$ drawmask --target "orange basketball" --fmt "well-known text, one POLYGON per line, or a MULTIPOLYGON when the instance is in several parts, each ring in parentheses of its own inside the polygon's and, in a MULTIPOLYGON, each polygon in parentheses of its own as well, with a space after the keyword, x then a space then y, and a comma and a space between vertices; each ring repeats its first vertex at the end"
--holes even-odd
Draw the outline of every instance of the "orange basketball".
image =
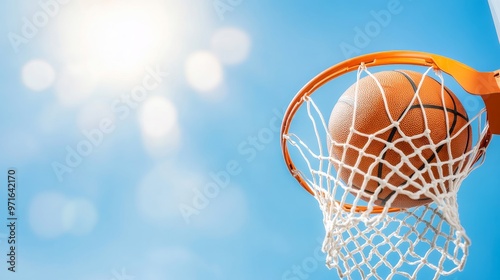
POLYGON ((415 71, 402 70, 400 71, 385 71, 374 74, 384 91, 387 102, 387 111, 381 90, 372 77, 368 76, 358 80, 359 89, 355 100, 355 84, 346 90, 332 110, 328 128, 333 141, 328 141, 330 156, 336 159, 342 159, 342 166, 332 161, 340 179, 346 183, 351 182, 351 187, 360 190, 366 176, 371 175, 367 180, 364 190, 359 197, 368 202, 376 192, 375 205, 383 206, 396 194, 391 207, 406 208, 427 204, 433 200, 423 194, 416 200, 389 188, 388 184, 400 189, 414 193, 426 185, 431 184, 440 192, 445 192, 448 188, 447 176, 457 173, 460 166, 458 161, 452 161, 471 149, 472 136, 467 114, 459 100, 449 89, 445 88, 444 98, 441 94, 441 83, 426 75, 418 94, 420 101, 414 98, 423 75, 415 71), (358 131, 349 137, 351 127, 358 131), (389 114, 396 123, 391 126, 389 114), (437 164, 448 161, 449 164, 437 164), (353 125, 353 113, 355 116, 353 125))

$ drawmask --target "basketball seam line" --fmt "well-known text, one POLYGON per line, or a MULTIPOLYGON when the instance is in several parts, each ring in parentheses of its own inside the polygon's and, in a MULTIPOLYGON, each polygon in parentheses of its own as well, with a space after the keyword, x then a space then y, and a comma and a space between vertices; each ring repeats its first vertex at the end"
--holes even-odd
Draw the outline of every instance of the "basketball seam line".
MULTIPOLYGON (((457 121, 457 117, 458 115, 468 121, 468 118, 459 113, 456 109, 456 104, 454 99, 451 95, 449 91, 445 88, 447 93, 452 100, 454 109, 449 111, 449 112, 453 113, 454 116, 452 125, 451 125, 449 133, 452 134, 457 121)), ((430 107, 430 109, 439 109, 444 111, 442 112, 447 112, 449 108, 443 107, 438 107, 434 105, 426 104, 420 105, 416 104, 418 105, 413 105, 409 108, 404 110, 400 116, 399 115, 398 121, 403 117, 404 113, 410 110, 415 106, 421 107, 422 106, 435 106, 437 107, 430 107)), ((411 85, 415 94, 418 89, 415 83, 406 73, 399 71, 393 71, 399 73, 403 75, 407 79, 411 85)), ((432 154, 426 161, 428 163, 436 158, 436 153, 439 154, 439 153, 444 146, 443 144, 436 148, 436 152, 432 154)), ((386 202, 397 192, 393 191, 384 198, 377 197, 385 207, 386 202)), ((387 142, 391 143, 396 132, 397 132, 397 128, 393 128, 387 140, 387 142)), ((382 170, 383 166, 382 163, 379 163, 377 175, 380 179, 382 176, 382 170)), ((430 198, 419 198, 418 201, 430 200, 430 198)), ((417 170, 422 170, 425 166, 424 162, 417 170)), ((387 151, 382 155, 382 159, 384 159, 386 155, 387 151)), ((468 136, 467 141, 466 148, 468 147, 469 141, 468 136)), ((406 184, 409 181, 407 180, 400 185, 406 184)), ((410 177, 414 175, 416 173, 412 173, 410 177)))
MULTIPOLYGON (((412 79, 406 73, 399 71, 393 71, 402 74, 409 82, 415 94, 417 92, 418 88, 412 79)), ((386 202, 396 193, 396 191, 391 191, 384 199, 379 196, 376 198, 380 200, 382 205, 385 206, 386 202)), ((397 127, 394 127, 391 131, 391 132, 387 140, 385 140, 389 143, 392 143, 394 137, 397 131, 397 127)), ((384 164, 380 163, 378 165, 377 173, 377 177, 380 178, 382 177, 383 165, 384 164)), ((407 107, 400 115, 397 120, 399 122, 405 113, 412 109, 407 107)), ((388 151, 387 151, 382 155, 382 159, 385 159, 385 157, 388 151)), ((406 183, 408 181, 405 181, 402 185, 406 183)), ((380 185, 380 182, 377 187, 377 189, 380 185)), ((385 146, 384 148, 388 145, 383 145, 385 146)))

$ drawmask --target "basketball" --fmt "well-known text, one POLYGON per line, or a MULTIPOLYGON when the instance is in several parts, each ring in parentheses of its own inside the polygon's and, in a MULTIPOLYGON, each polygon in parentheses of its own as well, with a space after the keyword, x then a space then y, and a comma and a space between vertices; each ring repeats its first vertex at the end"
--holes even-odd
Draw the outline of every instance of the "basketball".
POLYGON ((353 189, 352 194, 359 193, 359 197, 367 202, 374 198, 375 205, 384 206, 392 199, 391 207, 408 208, 428 204, 433 200, 424 194, 412 198, 399 191, 407 191, 413 194, 425 187, 435 194, 447 192, 450 177, 464 167, 456 160, 471 149, 472 137, 468 116, 463 106, 455 95, 446 86, 442 95, 442 85, 434 79, 416 72, 407 70, 384 71, 373 74, 380 83, 380 87, 370 75, 358 80, 358 91, 356 95, 356 83, 346 90, 335 105, 331 113, 328 125, 328 131, 331 137, 327 140, 329 153, 333 167, 337 170, 338 178, 353 189), (422 80, 422 85, 416 93, 422 80))

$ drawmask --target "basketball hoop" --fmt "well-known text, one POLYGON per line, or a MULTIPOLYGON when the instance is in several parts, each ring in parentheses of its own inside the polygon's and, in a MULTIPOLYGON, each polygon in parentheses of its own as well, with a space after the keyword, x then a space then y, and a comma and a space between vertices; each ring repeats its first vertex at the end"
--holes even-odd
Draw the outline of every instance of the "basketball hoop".
MULTIPOLYGON (((286 165, 302 187, 316 198, 322 211, 326 233, 322 250, 327 254, 326 265, 330 268, 336 268, 340 277, 371 279, 389 279, 396 275, 414 279, 426 269, 433 271, 435 280, 441 275, 448 275, 464 268, 470 242, 459 220, 457 196, 460 185, 470 172, 482 164, 487 147, 493 134, 500 134, 500 111, 494 108, 500 105, 500 72, 479 72, 459 62, 442 56, 420 52, 404 51, 390 51, 364 55, 350 59, 333 66, 316 76, 301 89, 293 99, 286 111, 281 129, 281 144, 286 165), (339 139, 336 126, 326 123, 321 104, 315 102, 312 96, 319 88, 348 73, 356 71, 357 75, 348 91, 351 99, 344 101, 352 112, 352 122, 339 139), (394 74, 384 72, 372 73, 376 68, 392 66, 424 67, 424 74, 416 74, 412 71, 400 70, 396 71, 412 83, 414 92, 398 120, 392 118, 390 90, 383 81, 394 74), (372 85, 373 91, 385 106, 385 113, 388 117, 387 124, 372 133, 361 132, 356 126, 360 101, 364 97, 366 84, 372 85), (446 88, 443 73, 448 74, 467 92, 481 99, 485 106, 469 117, 456 97, 446 88), (424 94, 431 87, 435 93, 434 99, 443 102, 432 107, 442 109, 443 121, 431 120, 424 100, 424 94), (300 118, 299 113, 311 121, 311 133, 300 135, 292 131, 292 120, 300 118), (408 133, 401 124, 412 110, 412 117, 425 125, 419 132, 408 133), (439 130, 437 125, 442 125, 446 137, 441 141, 435 141, 430 132, 439 130), (388 135, 389 130, 401 136, 395 143, 379 135, 388 135), (378 195, 391 190, 391 195, 381 203, 378 195), (383 158, 389 150, 396 155, 391 160, 383 158), (380 146, 380 153, 372 153, 374 143, 380 146), (461 116, 460 120, 452 123, 449 116, 461 116), (417 145, 415 139, 425 139, 424 144, 417 145), (427 78, 434 71, 437 79, 427 78), (411 174, 404 174, 404 168, 412 170, 411 174), (289 147, 294 147, 295 162, 289 147), (424 152, 431 153, 431 157, 423 157, 424 152), (450 102, 457 106, 450 110, 450 102), (374 170, 378 165, 379 169, 378 176, 374 170), (364 142, 354 142, 363 137, 364 142), (393 178, 404 178, 398 181, 393 178)), ((330 110, 337 104, 330 104, 330 110)))

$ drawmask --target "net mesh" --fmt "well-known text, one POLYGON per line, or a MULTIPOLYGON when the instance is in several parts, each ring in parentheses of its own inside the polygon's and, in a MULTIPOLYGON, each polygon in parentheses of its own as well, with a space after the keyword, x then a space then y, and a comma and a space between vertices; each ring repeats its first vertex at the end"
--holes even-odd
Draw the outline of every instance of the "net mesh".
MULTIPOLYGON (((482 163, 483 157, 479 161, 474 160, 482 153, 480 145, 488 126, 485 109, 481 109, 473 116, 469 116, 468 122, 474 133, 474 137, 471 149, 458 157, 449 156, 445 159, 436 158, 433 162, 425 162, 422 172, 437 167, 439 176, 421 177, 418 183, 407 176, 408 183, 418 189, 410 191, 400 186, 394 186, 387 180, 383 182, 383 187, 392 189, 396 194, 389 199, 379 214, 374 214, 375 202, 374 195, 367 197, 364 189, 369 180, 380 180, 369 172, 365 172, 363 185, 355 188, 342 180, 336 168, 346 168, 360 172, 357 165, 360 161, 350 166, 345 163, 345 152, 341 158, 331 157, 327 145, 341 145, 358 150, 360 156, 373 156, 364 151, 368 145, 357 147, 348 143, 336 143, 331 136, 323 114, 311 97, 306 96, 304 102, 315 138, 305 140, 291 132, 283 136, 289 144, 294 147, 303 160, 304 168, 295 170, 308 182, 323 213, 323 220, 326 232, 322 248, 326 255, 326 264, 329 269, 335 268, 341 278, 354 279, 387 279, 402 278, 415 279, 424 272, 427 278, 437 279, 441 275, 448 275, 463 269, 467 257, 470 241, 460 223, 457 200, 457 193, 462 182, 471 171, 482 163), (432 203, 399 211, 391 211, 391 204, 398 194, 403 194, 413 199, 417 199, 423 195, 432 199, 432 203), (444 176, 444 169, 455 171, 444 176), (365 207, 362 212, 359 206, 365 207)), ((399 131, 402 140, 412 144, 413 139, 424 137, 428 138, 430 144, 418 147, 413 145, 416 154, 423 149, 429 149, 437 153, 440 146, 449 145, 455 136, 448 134, 446 139, 438 143, 433 142, 426 122, 426 129, 419 135, 405 135, 404 131, 399 131)), ((355 135, 361 135, 371 140, 385 143, 388 149, 398 150, 385 139, 378 138, 377 134, 367 135, 351 126, 348 139, 355 135)), ((362 74, 377 78, 362 64, 357 71, 356 96, 359 90, 357 85, 362 74)), ((395 152, 402 154, 401 163, 391 166, 392 171, 397 172, 402 163, 411 164, 410 157, 400 150, 395 152)), ((444 77, 438 70, 434 70, 442 86, 440 93, 444 101, 444 77)), ((385 97, 384 88, 376 81, 384 97, 385 108, 388 113, 390 105, 385 97)), ((414 100, 419 103, 419 92, 422 81, 415 93, 414 100)), ((386 129, 397 127, 397 120, 393 120, 386 129)), ((423 75, 424 78, 433 68, 428 68, 423 75)), ((426 111, 422 108, 424 120, 426 111)), ((450 121, 446 112, 446 122, 450 121)), ((382 161, 378 158, 374 163, 382 161)))

